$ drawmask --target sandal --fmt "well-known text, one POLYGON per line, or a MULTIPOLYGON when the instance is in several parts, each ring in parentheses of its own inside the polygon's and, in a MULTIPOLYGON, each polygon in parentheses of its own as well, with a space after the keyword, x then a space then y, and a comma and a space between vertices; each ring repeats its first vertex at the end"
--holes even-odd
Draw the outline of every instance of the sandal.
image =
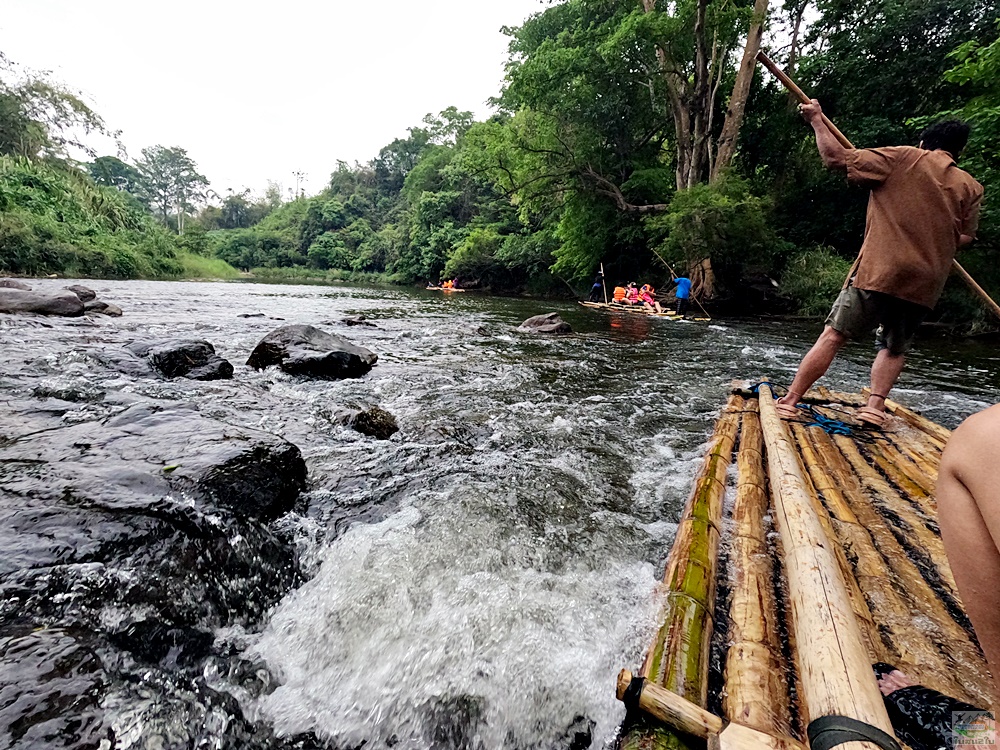
POLYGON ((881 429, 886 421, 887 416, 886 412, 874 408, 866 405, 857 409, 855 415, 862 424, 877 429, 881 429))

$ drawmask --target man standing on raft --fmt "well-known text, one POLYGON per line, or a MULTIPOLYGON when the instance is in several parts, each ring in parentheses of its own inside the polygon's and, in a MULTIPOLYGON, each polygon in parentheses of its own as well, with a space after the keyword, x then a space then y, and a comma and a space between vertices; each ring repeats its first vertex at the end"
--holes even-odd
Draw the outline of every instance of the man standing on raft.
POLYGON ((776 403, 782 417, 795 418, 797 401, 828 369, 839 350, 850 340, 864 336, 878 327, 876 345, 878 352, 871 372, 871 397, 856 414, 862 421, 877 427, 885 421, 885 400, 902 371, 905 355, 920 323, 932 309, 941 294, 958 249, 974 240, 984 188, 954 163, 968 141, 969 125, 955 120, 935 124, 923 132, 918 148, 906 146, 871 149, 846 149, 826 126, 818 100, 798 105, 803 118, 813 126, 820 155, 827 169, 846 170, 848 182, 871 189, 863 247, 816 343, 802 360, 788 393, 776 403))

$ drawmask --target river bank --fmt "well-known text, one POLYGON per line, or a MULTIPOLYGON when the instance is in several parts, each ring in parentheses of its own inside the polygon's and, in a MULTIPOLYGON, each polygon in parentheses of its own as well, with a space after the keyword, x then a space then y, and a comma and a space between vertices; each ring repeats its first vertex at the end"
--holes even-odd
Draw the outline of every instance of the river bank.
MULTIPOLYGON (((585 735, 599 748, 612 738, 622 715, 612 687, 619 667, 637 662, 657 622, 657 583, 700 453, 732 378, 765 375, 785 383, 818 329, 817 324, 697 323, 629 317, 585 309, 575 304, 385 287, 102 281, 83 281, 125 312, 121 319, 0 317, 0 397, 4 438, 40 451, 42 436, 56 453, 105 434, 124 409, 189 410, 191 417, 270 436, 298 447, 308 481, 289 513, 247 520, 176 497, 157 517, 168 535, 145 538, 137 550, 123 539, 56 565, 13 532, 0 559, 0 649, 12 690, 32 690, 93 729, 142 743, 192 741, 247 748, 395 746, 568 748, 585 735), (312 324, 379 354, 378 365, 359 380, 315 381, 243 364, 258 341, 276 327, 296 323, 312 324), (204 382, 131 374, 109 367, 105 356, 141 338, 203 338, 234 365, 234 379, 204 382), (175 560, 189 569, 174 582, 174 599, 136 599, 123 584, 139 573, 118 562, 127 549, 151 560, 175 560), (371 439, 341 424, 339 411, 378 405, 394 414, 401 429, 388 440, 371 439), (575 332, 547 339, 515 330, 524 318, 556 310, 575 332), (46 670, 62 654, 74 655, 68 673, 46 670), (227 601, 231 606, 207 611, 198 602, 227 601), (375 326, 349 326, 343 319, 360 316, 375 326), (224 552, 230 567, 205 565, 224 552), (94 688, 98 698, 73 700, 94 688)), ((969 342, 935 341, 917 347, 895 397, 947 426, 1000 399, 995 350, 969 342)), ((849 392, 866 383, 869 349, 858 344, 836 364, 826 384, 849 392)), ((44 716, 15 701, 0 711, 0 729, 41 726, 44 716)), ((30 480, 30 464, 3 464, 3 481, 30 480)), ((20 503, 3 489, 0 504, 13 513, 20 503)), ((86 549, 84 537, 68 537, 67 549, 86 549)), ((42 279, 38 287, 59 289, 65 281, 42 279)))

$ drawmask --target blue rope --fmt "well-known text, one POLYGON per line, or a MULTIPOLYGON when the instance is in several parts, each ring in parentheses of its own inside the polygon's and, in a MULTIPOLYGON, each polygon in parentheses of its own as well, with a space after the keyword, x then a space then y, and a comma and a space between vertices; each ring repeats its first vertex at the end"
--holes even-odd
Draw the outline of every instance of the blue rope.
POLYGON ((825 417, 814 410, 812 406, 805 404, 798 404, 797 407, 808 412, 814 421, 806 425, 806 427, 819 427, 829 434, 832 435, 854 436, 854 430, 850 425, 842 421, 825 417))
POLYGON ((751 393, 759 395, 759 391, 760 387, 765 385, 770 387, 773 391, 777 386, 773 383, 769 381, 761 381, 754 384, 749 388, 751 393))

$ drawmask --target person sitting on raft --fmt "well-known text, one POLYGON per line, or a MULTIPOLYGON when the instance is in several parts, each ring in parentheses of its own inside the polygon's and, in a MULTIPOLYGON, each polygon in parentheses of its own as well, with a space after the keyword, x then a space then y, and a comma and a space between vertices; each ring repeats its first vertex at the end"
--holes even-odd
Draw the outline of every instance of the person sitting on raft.
POLYGON ((614 289, 612 303, 623 304, 627 294, 626 288, 623 286, 616 286, 614 289))
POLYGON ((635 282, 629 282, 623 302, 628 305, 636 305, 641 304, 639 297, 639 292, 635 282))
POLYGON ((655 289, 649 284, 644 284, 639 291, 638 296, 639 300, 643 303, 644 307, 650 312, 663 313, 661 305, 655 299, 655 289))

